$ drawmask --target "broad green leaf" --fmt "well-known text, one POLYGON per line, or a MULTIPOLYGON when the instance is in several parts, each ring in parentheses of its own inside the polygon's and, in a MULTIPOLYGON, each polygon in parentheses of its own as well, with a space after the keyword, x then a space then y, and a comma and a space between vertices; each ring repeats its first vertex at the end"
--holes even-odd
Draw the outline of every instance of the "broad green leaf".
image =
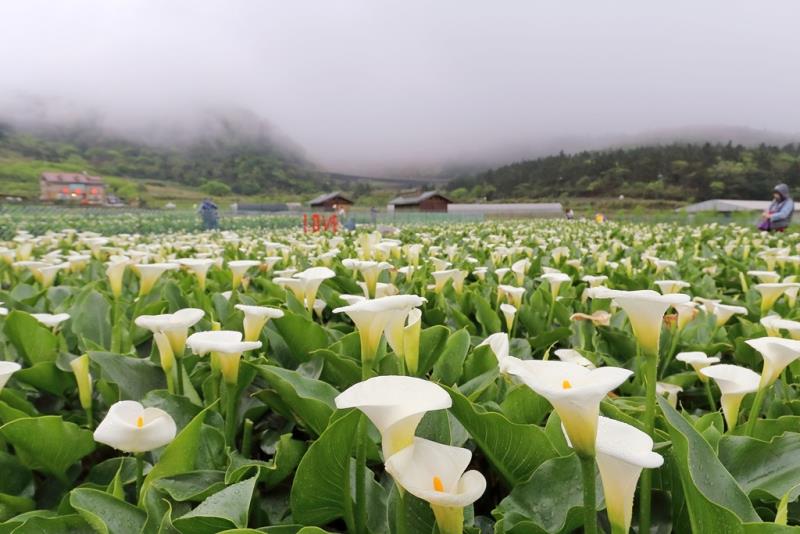
MULTIPOLYGON (((515 486, 492 513, 498 519, 503 519, 503 532, 511 534, 571 532, 582 524, 583 504, 583 495, 580 463, 575 453, 567 456, 552 458, 544 462, 533 473, 530 479, 515 486)), ((602 485, 598 476, 596 482, 597 508, 602 510, 602 485)))
POLYGON ((421 377, 425 376, 433 367, 435 363, 444 350, 451 331, 446 326, 439 325, 421 330, 420 339, 420 346, 418 368, 416 376, 421 377))
POLYGON ((292 438, 292 434, 282 434, 276 446, 275 456, 268 462, 246 458, 238 454, 231 454, 228 468, 225 474, 225 483, 228 484, 239 481, 253 470, 257 470, 259 482, 264 482, 267 488, 272 488, 290 476, 298 466, 307 448, 306 443, 292 438))
POLYGON ((797 499, 799 488, 795 488, 800 481, 800 433, 786 433, 767 442, 743 436, 724 436, 719 443, 719 459, 747 494, 752 498, 774 501, 778 501, 794 488, 795 490, 790 497, 791 502, 797 499))
POLYGON ((129 533, 139 532, 146 522, 146 514, 143 510, 101 491, 87 488, 79 488, 72 491, 69 500, 70 504, 95 531, 102 534, 129 533))
POLYGON ((315 525, 324 525, 337 518, 348 518, 347 523, 352 525, 352 502, 349 489, 351 454, 358 424, 361 417, 360 412, 353 410, 334 421, 309 448, 299 465, 294 478, 291 493, 291 508, 294 519, 302 524, 315 525))
POLYGON ((287 345, 296 363, 308 361, 315 350, 327 348, 331 340, 326 331, 317 323, 302 315, 286 311, 283 317, 271 321, 287 345))
POLYGON ((159 460, 145 477, 139 501, 143 499, 151 485, 158 479, 192 471, 196 468, 196 462, 199 452, 202 426, 206 415, 211 407, 208 407, 195 416, 190 423, 179 432, 171 443, 167 445, 159 460))
POLYGON ((95 346, 106 348, 110 347, 111 335, 110 304, 97 290, 92 290, 79 295, 70 311, 72 327, 72 331, 81 339, 89 341, 95 346))
POLYGON ((479 295, 473 293, 472 298, 475 305, 477 321, 483 326, 485 337, 491 334, 496 333, 501 331, 502 327, 500 319, 497 313, 490 305, 488 301, 479 295))
POLYGON ((125 399, 139 401, 145 397, 151 390, 166 389, 166 380, 163 370, 148 359, 145 359, 106 352, 89 352, 89 357, 100 369, 102 378, 117 385, 119 389, 121 400, 125 399))
POLYGON ((67 391, 76 387, 74 376, 59 369, 56 363, 47 361, 38 363, 30 367, 22 369, 14 374, 15 379, 35 387, 40 390, 56 395, 61 396, 67 391))
POLYGON ((43 362, 54 362, 58 355, 58 339, 50 330, 29 314, 16 310, 12 310, 5 319, 4 332, 21 357, 25 359, 31 365, 43 362))
POLYGON ((527 479, 545 461, 556 456, 557 454, 542 428, 532 425, 512 423, 502 413, 490 412, 471 402, 455 390, 447 389, 453 400, 451 411, 469 433, 474 441, 508 484, 517 484, 527 479))
POLYGON ((340 393, 334 388, 325 382, 308 378, 298 372, 268 365, 256 365, 257 369, 261 375, 277 393, 281 399, 291 410, 295 417, 318 436, 327 428, 328 420, 335 409, 334 398, 340 393))
POLYGON ((227 487, 208 497, 194 509, 173 521, 174 527, 183 532, 194 534, 213 534, 231 528, 246 528, 250 506, 255 488, 256 479, 255 477, 227 487))
POLYGON ((724 467, 710 446, 685 418, 669 405, 665 398, 659 397, 658 402, 665 417, 672 442, 672 451, 680 476, 681 484, 688 508, 693 532, 738 532, 743 522, 759 522, 760 519, 746 495, 733 477, 724 467))
POLYGON ((62 480, 66 480, 66 472, 72 465, 95 449, 95 444, 91 432, 83 429, 72 423, 66 422, 59 416, 44 416, 40 417, 16 419, 0 427, 0 435, 13 446, 16 453, 22 462, 30 468, 48 473, 62 480))
POLYGON ((225 488, 224 476, 224 472, 204 470, 205 471, 191 471, 156 480, 153 484, 153 488, 160 490, 167 494, 176 501, 201 501, 212 494, 217 492, 225 488))
POLYGON ((445 384, 451 385, 457 383, 462 374, 463 370, 464 361, 470 346, 470 336, 466 329, 461 329, 449 336, 445 345, 444 350, 435 362, 432 377, 434 380, 438 380, 445 384))

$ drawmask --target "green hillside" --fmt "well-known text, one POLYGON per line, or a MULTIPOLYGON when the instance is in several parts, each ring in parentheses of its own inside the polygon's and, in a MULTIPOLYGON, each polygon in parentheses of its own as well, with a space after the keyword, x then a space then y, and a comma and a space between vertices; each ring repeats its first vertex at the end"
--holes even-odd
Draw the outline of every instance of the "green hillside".
POLYGON ((490 200, 523 199, 613 198, 623 195, 627 198, 672 200, 685 202, 724 197, 748 199, 769 198, 771 189, 779 182, 785 182, 793 187, 800 186, 800 144, 789 144, 781 147, 762 144, 756 147, 729 144, 681 144, 673 144, 556 155, 515 163, 472 176, 451 181, 447 187, 454 199, 486 198, 490 200))

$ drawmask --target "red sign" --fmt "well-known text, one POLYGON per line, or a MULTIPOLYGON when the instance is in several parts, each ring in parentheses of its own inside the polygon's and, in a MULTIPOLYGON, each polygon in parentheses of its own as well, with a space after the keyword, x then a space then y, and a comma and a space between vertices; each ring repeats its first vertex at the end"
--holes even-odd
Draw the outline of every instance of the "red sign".
POLYGON ((338 228, 338 219, 336 214, 331 215, 326 219, 318 213, 314 213, 311 217, 311 227, 309 228, 308 214, 303 214, 303 225, 304 233, 312 232, 329 231, 336 233, 338 228))

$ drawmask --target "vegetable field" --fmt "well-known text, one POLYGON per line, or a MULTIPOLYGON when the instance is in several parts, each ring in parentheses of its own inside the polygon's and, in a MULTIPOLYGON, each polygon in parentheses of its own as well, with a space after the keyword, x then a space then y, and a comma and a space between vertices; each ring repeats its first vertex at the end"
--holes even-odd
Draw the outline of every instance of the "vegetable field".
POLYGON ((291 228, 246 228, 206 233, 126 229, 97 232, 30 227, 0 244, 0 533, 318 533, 399 534, 624 532, 779 533, 800 530, 800 327, 800 234, 764 234, 738 225, 683 225, 540 220, 404 226, 393 233, 304 234, 291 228))

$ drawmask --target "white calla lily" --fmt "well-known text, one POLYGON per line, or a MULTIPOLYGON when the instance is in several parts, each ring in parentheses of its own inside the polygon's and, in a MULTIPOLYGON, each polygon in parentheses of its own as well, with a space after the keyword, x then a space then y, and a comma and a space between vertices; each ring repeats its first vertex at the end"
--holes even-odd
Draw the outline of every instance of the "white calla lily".
POLYGON ((688 302, 691 297, 681 294, 671 294, 663 295, 651 290, 625 291, 605 289, 594 293, 595 298, 612 298, 626 313, 631 324, 634 334, 646 355, 658 355, 659 343, 664 314, 669 307, 688 302))
POLYGON ((778 299, 788 290, 796 287, 800 288, 800 283, 761 283, 754 286, 757 291, 761 294, 761 312, 762 316, 767 314, 772 308, 778 299))
POLYGON ((165 272, 178 269, 179 265, 176 263, 168 263, 139 264, 133 267, 134 271, 138 273, 140 278, 139 291, 139 295, 142 296, 149 294, 157 281, 165 272))
POLYGON ((768 336, 775 337, 781 337, 781 330, 786 330, 791 338, 796 340, 800 339, 800 322, 791 320, 784 319, 777 315, 769 315, 760 319, 760 322, 767 332, 768 336))
POLYGON ((189 328, 195 325, 204 317, 205 313, 202 309, 194 308, 185 308, 170 314, 152 315, 141 315, 135 319, 135 324, 140 327, 149 330, 154 333, 163 333, 169 341, 172 350, 176 357, 182 357, 184 352, 189 328))
POLYGON ((687 282, 679 280, 660 280, 655 282, 662 294, 667 294, 678 293, 682 290, 691 286, 692 285, 687 282))
POLYGON ((510 356, 510 342, 508 333, 500 332, 488 336, 479 346, 488 345, 491 349, 498 361, 498 365, 502 368, 502 360, 510 356))
POLYGON ((721 392, 721 403, 723 411, 729 430, 734 428, 738 419, 739 410, 742 400, 746 394, 756 392, 759 388, 760 376, 753 371, 744 367, 727 364, 720 364, 703 368, 699 372, 707 377, 714 379, 721 392))
POLYGON ((486 488, 486 480, 480 472, 474 470, 466 471, 473 454, 467 449, 441 444, 421 438, 414 438, 412 444, 388 458, 385 463, 386 470, 394 479, 397 484, 410 494, 429 503, 435 515, 439 532, 443 534, 459 534, 463 532, 463 509, 473 503, 482 496, 486 488))
POLYGON ((647 468, 652 469, 660 467, 663 463, 663 457, 652 451, 654 442, 646 433, 628 424, 601 416, 598 421, 598 428, 596 448, 596 461, 601 477, 608 516, 614 532, 627 533, 630 528, 635 490, 642 469, 647 468))
POLYGON ((177 428, 175 422, 168 413, 160 409, 152 407, 145 408, 138 402, 126 400, 113 404, 105 417, 94 432, 94 440, 124 452, 133 453, 143 453, 159 448, 171 442, 175 437, 177 428))
POLYGON ((191 272, 197 277, 198 283, 201 290, 205 290, 208 270, 216 263, 215 260, 208 258, 181 258, 176 260, 179 264, 191 272))
POLYGON ((131 264, 131 260, 129 258, 122 256, 112 256, 107 264, 106 272, 112 294, 116 298, 120 298, 122 291, 123 278, 127 266, 131 264))
POLYGON ((572 363, 589 369, 594 369, 596 366, 588 359, 582 355, 577 350, 562 348, 554 351, 555 356, 559 358, 562 362, 572 363))
POLYGON ((594 453, 600 402, 610 392, 617 388, 633 374, 630 370, 614 367, 603 367, 591 370, 576 364, 558 361, 522 360, 509 356, 501 361, 501 371, 515 376, 533 390, 547 399, 556 410, 576 451, 582 455, 591 457, 594 453))
POLYGON ((259 341, 242 341, 242 332, 218 330, 214 331, 199 332, 192 334, 186 341, 186 345, 196 354, 201 356, 211 353, 216 356, 223 379, 226 383, 235 385, 238 379, 238 372, 242 353, 260 348, 263 344, 259 341))
POLYGON ((10 378, 13 374, 21 369, 21 365, 19 363, 8 361, 0 361, 0 391, 3 389, 10 378))
POLYGON ((317 293, 321 284, 327 279, 333 278, 337 275, 334 271, 326 267, 313 267, 299 273, 296 273, 293 277, 302 281, 303 285, 303 292, 306 307, 309 311, 313 311, 314 304, 316 300, 317 293))
POLYGON ((707 382, 708 377, 700 372, 703 369, 709 366, 720 362, 720 357, 709 357, 706 353, 698 351, 692 351, 690 352, 681 352, 676 355, 676 360, 683 362, 691 366, 702 382, 707 382))
POLYGON ((45 313, 35 313, 30 315, 35 318, 38 322, 45 326, 49 328, 54 329, 58 328, 61 323, 66 321, 70 319, 70 315, 66 313, 53 314, 45 313))
POLYGON ((502 303, 500 306, 500 310, 503 314, 506 323, 507 331, 511 333, 517 309, 513 305, 506 303, 502 303))
POLYGON ((732 316, 737 314, 742 315, 747 315, 748 311, 745 307, 741 306, 719 304, 719 303, 714 306, 713 314, 716 316, 716 326, 718 327, 722 326, 728 322, 732 316))
POLYGON ((665 382, 656 382, 656 394, 664 396, 667 398, 668 402, 673 408, 677 407, 678 394, 683 391, 683 387, 673 384, 665 382))
POLYGON ((432 382, 418 378, 402 376, 377 376, 353 385, 335 398, 336 407, 340 409, 357 408, 367 416, 381 434, 384 459, 388 459, 397 452, 412 444, 416 429, 426 412, 449 408, 452 403, 451 398, 443 388, 432 382))
POLYGON ((238 288, 241 283, 244 276, 250 268, 261 265, 261 262, 254 260, 233 260, 226 263, 232 274, 232 289, 234 290, 238 288))
POLYGON ((284 312, 279 309, 271 307, 238 304, 234 307, 244 314, 243 324, 244 336, 244 341, 257 341, 259 338, 264 327, 270 319, 276 319, 284 316, 284 312))
POLYGON ((778 337, 764 337, 755 339, 747 340, 746 343, 762 355, 764 361, 759 388, 765 388, 774 383, 787 366, 800 357, 800 341, 778 337))
POLYGON ((359 333, 361 343, 362 363, 369 365, 375 357, 384 330, 400 318, 405 319, 412 308, 420 306, 427 301, 422 297, 411 295, 397 295, 362 301, 345 307, 333 309, 333 313, 346 313, 354 323, 359 333))

